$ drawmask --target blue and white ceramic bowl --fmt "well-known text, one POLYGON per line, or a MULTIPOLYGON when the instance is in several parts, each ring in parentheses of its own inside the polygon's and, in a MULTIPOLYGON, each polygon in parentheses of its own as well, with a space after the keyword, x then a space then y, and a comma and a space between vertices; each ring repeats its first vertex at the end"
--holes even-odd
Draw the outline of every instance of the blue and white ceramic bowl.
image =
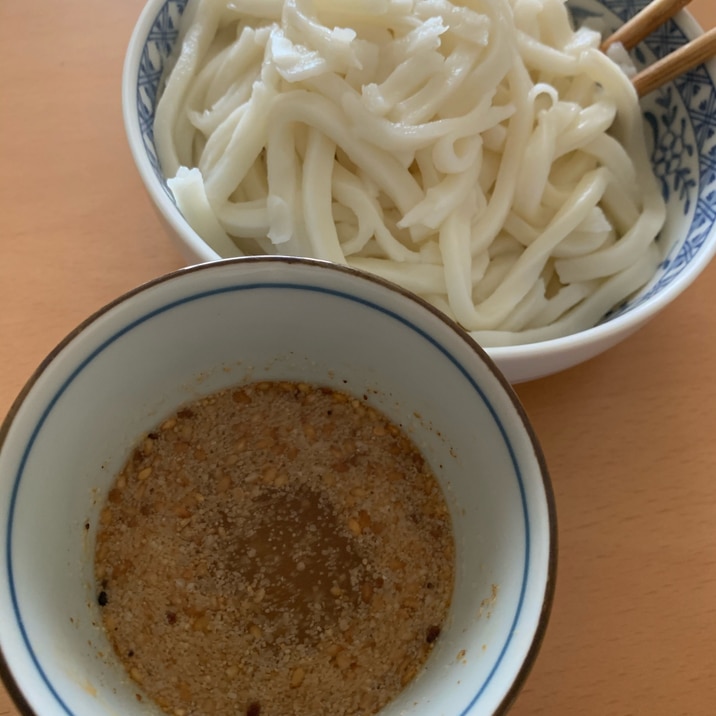
POLYGON ((451 513, 456 544, 456 582, 449 617, 424 668, 399 697, 381 711, 382 716, 478 716, 504 711, 516 694, 536 656, 547 622, 555 586, 556 524, 550 484, 540 447, 512 390, 491 361, 453 322, 411 295, 381 280, 327 263, 297 259, 249 257, 201 264, 160 278, 118 299, 83 323, 52 352, 21 393, 0 430, 0 671, 23 716, 135 716, 158 713, 145 699, 137 701, 138 685, 128 679, 101 629, 93 573, 93 544, 99 513, 110 485, 138 437, 185 402, 231 385, 254 380, 293 380, 328 385, 366 398, 409 432, 441 481, 451 513))
MULTIPOLYGON (((511 382, 525 381, 565 369, 597 355, 635 331, 684 291, 706 266, 716 250, 716 214, 713 210, 716 186, 716 64, 712 63, 694 70, 643 100, 643 108, 653 165, 668 203, 668 221, 660 239, 670 244, 668 254, 651 281, 640 293, 605 317, 598 326, 574 335, 535 344, 486 349, 511 382)), ((219 257, 186 222, 174 204, 158 164, 154 146, 152 128, 157 92, 164 65, 177 37, 177 25, 187 0, 149 0, 132 36, 126 59, 123 83, 123 101, 126 130, 137 167, 149 193, 189 262, 212 260, 219 257)), ((650 64, 701 33, 699 26, 685 11, 654 33, 632 53, 637 66, 650 64)), ((613 30, 647 4, 648 0, 568 0, 576 25, 590 22, 613 30)))

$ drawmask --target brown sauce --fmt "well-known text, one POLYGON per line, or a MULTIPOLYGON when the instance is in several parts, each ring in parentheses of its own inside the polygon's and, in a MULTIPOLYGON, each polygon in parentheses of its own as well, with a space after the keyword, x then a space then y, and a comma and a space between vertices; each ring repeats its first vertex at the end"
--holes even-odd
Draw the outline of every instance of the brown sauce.
POLYGON ((331 389, 287 382, 262 382, 216 393, 184 407, 142 438, 116 480, 101 514, 95 557, 98 597, 108 638, 129 674, 163 710, 176 716, 297 716, 373 714, 394 698, 421 668, 439 634, 450 604, 454 574, 454 547, 449 513, 440 486, 419 451, 403 431, 361 400, 331 389))

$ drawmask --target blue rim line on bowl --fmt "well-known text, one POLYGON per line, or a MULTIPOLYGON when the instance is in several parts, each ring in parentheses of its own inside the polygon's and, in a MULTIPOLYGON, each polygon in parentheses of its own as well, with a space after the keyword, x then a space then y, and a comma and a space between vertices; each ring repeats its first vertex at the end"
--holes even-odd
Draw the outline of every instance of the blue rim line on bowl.
MULTIPOLYGON (((25 466, 44 423, 67 388, 88 365, 110 345, 127 333, 162 313, 188 303, 222 293, 266 288, 323 293, 363 305, 401 323, 439 350, 459 371, 486 406, 499 429, 510 457, 518 484, 524 521, 525 537, 525 558, 519 597, 509 633, 489 673, 461 714, 467 716, 491 681, 509 646, 522 610, 530 564, 530 526, 523 480, 512 444, 492 404, 461 363, 443 346, 409 320, 392 311, 367 300, 334 289, 287 282, 261 281, 238 286, 230 286, 200 292, 163 305, 130 322, 104 341, 79 363, 49 401, 32 431, 13 482, 6 533, 7 576, 15 618, 26 648, 38 673, 49 691, 68 716, 74 716, 74 712, 66 705, 49 680, 33 648, 26 630, 17 597, 13 572, 12 545, 15 506, 25 466)), ((13 418, 23 399, 51 361, 86 328, 104 315, 107 311, 148 288, 190 272, 202 270, 212 265, 277 260, 285 262, 321 265, 335 271, 361 275, 371 281, 390 288, 421 304, 438 318, 452 327, 484 359, 495 376, 503 385, 527 431, 539 465, 547 503, 549 522, 549 559, 543 606, 532 642, 518 673, 496 712, 506 710, 515 698, 535 659, 545 632, 554 596, 557 542, 556 513, 551 485, 543 453, 521 405, 509 384, 493 365, 489 357, 460 327, 436 309, 412 294, 377 277, 325 262, 291 257, 246 257, 207 263, 181 269, 148 282, 125 294, 91 316, 66 337, 44 361, 17 398, 0 430, 0 447, 4 441, 13 418)), ((0 649, 0 674, 10 686, 14 696, 20 694, 0 649)), ((27 714, 35 714, 21 695, 16 704, 27 714)))

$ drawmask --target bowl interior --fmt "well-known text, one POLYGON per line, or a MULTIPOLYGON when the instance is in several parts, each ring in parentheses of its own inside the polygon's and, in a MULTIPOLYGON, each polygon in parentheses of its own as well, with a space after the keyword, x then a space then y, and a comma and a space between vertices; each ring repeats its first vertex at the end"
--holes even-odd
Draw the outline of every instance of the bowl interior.
MULTIPOLYGON (((716 215, 712 209, 716 188, 716 172, 713 159, 716 143, 716 90, 714 65, 710 63, 696 68, 641 101, 652 165, 668 205, 667 220, 659 240, 666 246, 665 257, 653 278, 641 291, 606 315, 601 325, 580 334, 584 345, 588 340, 599 344, 599 348, 574 349, 570 342, 560 339, 541 342, 536 360, 548 353, 572 352, 562 358, 564 365, 543 361, 535 368, 515 363, 517 358, 533 359, 535 351, 526 346, 487 349, 510 380, 521 380, 552 372, 589 357, 619 340, 637 327, 691 283, 716 252, 716 241, 709 240, 716 230, 716 215)), ((177 27, 187 0, 166 0, 162 3, 155 3, 133 41, 137 45, 129 52, 138 56, 138 65, 128 64, 129 78, 124 79, 136 94, 136 114, 130 120, 130 135, 133 127, 139 133, 135 140, 144 149, 135 154, 149 191, 153 194, 163 216, 181 237, 180 247, 195 260, 211 260, 219 257, 187 224, 176 209, 160 168, 154 146, 152 124, 162 74, 177 37, 177 27)), ((682 13, 666 23, 633 51, 632 57, 638 67, 650 64, 695 36, 700 29, 689 15, 682 13)), ((594 27, 614 29, 645 5, 647 0, 625 3, 621 0, 569 0, 568 4, 576 25, 589 24, 594 27)))
POLYGON ((101 629, 92 571, 95 528, 104 496, 136 438, 184 402, 228 385, 259 379, 293 379, 329 385, 367 398, 412 434, 442 483, 452 514, 457 553, 455 593, 448 622, 423 671, 383 714, 488 714, 511 697, 533 659, 549 612, 554 577, 555 527, 548 479, 537 443, 512 392, 483 353, 441 316, 383 283, 325 264, 278 259, 240 259, 195 267, 157 281, 94 317, 53 355, 17 403, 0 434, 0 515, 5 543, 0 604, 6 617, 0 628, 0 647, 13 679, 38 715, 65 713, 77 716, 137 712, 136 688, 118 664, 101 629))
MULTIPOLYGON (((705 246, 707 238, 713 233, 715 217, 711 207, 716 186, 716 173, 712 165, 715 147, 716 116, 708 109, 716 103, 713 62, 696 68, 642 99, 641 103, 652 167, 667 203, 667 220, 659 239, 669 248, 653 280, 630 300, 610 312, 604 320, 611 320, 642 305, 651 298, 662 292, 682 274, 686 274, 692 261, 700 257, 700 253, 712 255, 714 248, 705 246)), ((666 56, 695 37, 700 29, 687 13, 682 13, 650 34, 631 54, 637 68, 645 67, 666 56)), ((626 4, 617 0, 570 0, 569 5, 576 24, 615 29, 648 4, 647 0, 626 4)))

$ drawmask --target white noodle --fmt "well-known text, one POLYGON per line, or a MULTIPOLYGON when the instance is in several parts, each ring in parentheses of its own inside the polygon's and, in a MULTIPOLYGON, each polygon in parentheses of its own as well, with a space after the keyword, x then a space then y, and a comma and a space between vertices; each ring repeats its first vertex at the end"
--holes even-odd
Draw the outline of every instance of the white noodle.
POLYGON ((154 130, 158 156, 180 210, 203 239, 222 256, 262 252, 314 256, 376 273, 417 293, 453 317, 485 345, 506 345, 545 340, 588 328, 649 281, 663 253, 655 239, 665 220, 665 207, 649 165, 637 97, 624 71, 598 50, 601 37, 591 29, 572 29, 563 0, 190 0, 183 17, 177 53, 157 107, 154 130))

